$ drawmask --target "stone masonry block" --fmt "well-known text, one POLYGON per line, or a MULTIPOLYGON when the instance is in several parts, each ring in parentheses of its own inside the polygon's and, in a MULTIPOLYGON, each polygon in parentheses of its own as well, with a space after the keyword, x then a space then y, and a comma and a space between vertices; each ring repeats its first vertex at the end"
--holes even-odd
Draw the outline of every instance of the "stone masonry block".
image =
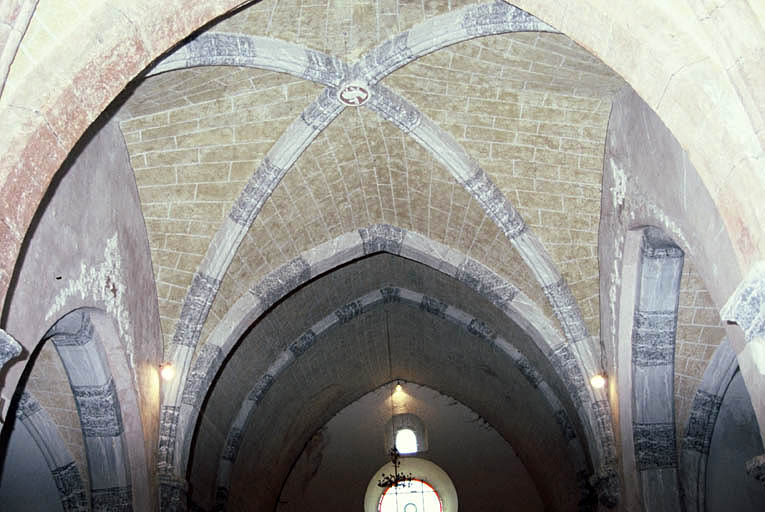
POLYGON ((81 476, 75 462, 70 463, 60 467, 51 470, 54 481, 61 497, 61 501, 64 512, 85 512, 88 510, 87 501, 87 496, 81 476))
POLYGON ((670 365, 674 363, 675 341, 675 335, 677 316, 674 311, 647 311, 635 310, 632 339, 632 352, 633 364, 640 366, 653 366, 670 365))
POLYGON ((700 390, 698 390, 692 404, 689 418, 687 431, 684 438, 684 448, 689 449, 704 454, 708 454, 712 438, 713 431, 722 402, 722 398, 716 395, 700 390))
POLYGON ((200 405, 202 398, 223 360, 223 354, 219 346, 208 343, 201 348, 192 368, 187 378, 186 384, 183 390, 182 403, 196 407, 200 405))
POLYGON ((92 512, 132 512, 132 495, 130 486, 114 487, 99 489, 93 489, 91 493, 92 512))
POLYGON ((73 386, 72 390, 79 410, 83 435, 87 437, 110 437, 119 436, 123 429, 121 410, 113 379, 103 385, 97 386, 73 386))
POLYGON ((677 467, 677 456, 674 423, 633 423, 633 430, 638 471, 677 467))

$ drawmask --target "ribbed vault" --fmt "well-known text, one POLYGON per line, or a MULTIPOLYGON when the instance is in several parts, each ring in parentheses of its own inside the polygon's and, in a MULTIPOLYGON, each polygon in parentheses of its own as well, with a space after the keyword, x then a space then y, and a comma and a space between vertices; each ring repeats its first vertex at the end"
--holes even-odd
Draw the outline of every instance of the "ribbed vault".
MULTIPOLYGON (((595 256, 602 149, 610 97, 624 82, 564 35, 535 32, 483 37, 428 54, 387 77, 383 82, 404 95, 462 145, 481 166, 538 235, 572 289, 592 334, 598 332, 597 266, 595 256)), ((215 227, 271 145, 321 88, 293 77, 260 70, 221 67, 182 70, 151 77, 137 87, 125 108, 133 119, 122 121, 147 212, 160 287, 160 300, 166 344, 173 335, 183 299, 215 227)), ((471 206, 461 190, 455 196, 448 191, 456 184, 451 176, 441 177, 447 189, 409 181, 410 170, 429 167, 433 159, 400 132, 363 108, 358 114, 343 113, 303 155, 288 179, 275 190, 281 197, 249 231, 268 225, 267 233, 248 233, 243 249, 247 255, 247 239, 259 247, 254 264, 256 274, 285 261, 302 246, 314 245, 351 226, 383 222, 409 227, 437 239, 444 238, 469 253, 475 236, 481 237, 475 251, 489 253, 483 260, 490 264, 511 254, 506 240, 494 243, 496 226, 482 211, 462 212, 471 206), (313 222, 305 223, 288 211, 297 208, 303 215, 317 213, 313 222), (467 231, 460 228, 462 216, 471 216, 467 231), (301 194, 294 198, 295 180, 300 180, 301 194), (302 166, 304 179, 290 176, 302 166)), ((267 7, 260 3, 238 13, 209 30, 252 35, 262 44, 276 31, 289 41, 291 32, 283 27, 286 4, 273 5, 269 25, 247 22, 267 7)), ((340 74, 343 70, 317 53, 309 55, 308 79, 338 81, 320 70, 327 64, 340 74)), ((234 299, 230 281, 205 327, 203 340, 234 299)), ((289 63, 304 56, 286 46, 284 63, 269 55, 268 64, 297 70, 289 63)), ((307 46, 348 60, 357 57, 329 44, 307 46)), ((226 278, 241 287, 242 266, 236 263, 245 257, 238 254, 226 278)), ((425 9, 411 21, 426 20, 442 12, 425 9)), ((327 35, 336 33, 327 18, 327 35)), ((383 40, 390 34, 371 31, 383 40)))
MULTIPOLYGON (((144 510, 159 497, 159 510, 184 510, 187 496, 207 508, 273 508, 283 482, 306 442, 336 411, 396 376, 449 393, 489 421, 525 460, 549 511, 589 506, 636 508, 636 467, 666 464, 684 485, 653 486, 704 504, 703 474, 723 391, 708 387, 726 330, 761 425, 765 412, 757 327, 750 295, 761 289, 762 219, 763 96, 763 9, 758 2, 639 2, 582 0, 360 0, 317 3, 309 0, 216 0, 197 2, 11 0, 0 15, 0 106, 6 130, 1 130, 0 293, 6 300, 0 327, 3 434, 12 428, 14 406, 46 459, 64 501, 90 485, 95 504, 116 501, 144 510), (631 234, 647 225, 663 230, 686 255, 674 310, 660 310, 675 328, 642 333, 633 323, 651 310, 652 299, 632 305, 631 234), (63 369, 39 340, 51 321, 80 307, 103 308, 120 329, 101 364, 89 367, 74 349, 63 349, 64 362, 83 377, 72 393, 62 391, 63 369), (661 376, 652 380, 675 389, 652 404, 634 383, 645 345, 620 343, 662 335, 661 376), (144 232, 132 184, 110 180, 128 169, 125 148, 138 186, 144 232), (160 384, 154 368, 170 360, 178 370, 178 379, 160 384), (109 369, 117 372, 94 407, 84 386, 103 387, 109 369), (586 377, 606 370, 610 389, 593 390, 586 377), (106 417, 126 422, 104 435, 95 435, 106 417), (84 169, 75 188, 61 187, 76 168, 84 169), (23 394, 20 377, 39 353, 23 394), (102 254, 99 243, 107 238, 120 246, 102 254), (146 232, 155 279, 147 273, 146 232), (674 468, 682 450, 692 466, 674 468), (122 407, 103 407, 117 392, 122 407), (648 416, 658 402, 662 418, 648 416)), ((758 444, 745 460, 748 475, 763 481, 765 455, 758 444)))
MULTIPOLYGON (((460 252, 514 286, 560 330, 556 335, 575 345, 599 331, 596 240, 605 121, 612 94, 624 83, 592 56, 539 20, 501 1, 430 15, 384 43, 369 40, 351 52, 305 40, 281 26, 280 39, 238 25, 251 9, 245 9, 178 48, 151 70, 145 83, 138 84, 124 108, 123 125, 149 227, 165 342, 173 341, 171 357, 181 370, 179 382, 165 390, 162 426, 169 441, 160 448, 160 465, 183 473, 188 440, 175 432, 190 434, 196 414, 187 407, 204 395, 193 358, 208 343, 200 369, 216 352, 221 340, 208 339, 236 304, 269 275, 299 259, 300 254, 369 225, 395 225, 460 252), (350 80, 362 84, 372 95, 366 109, 344 106, 338 93, 350 80), (166 77, 182 73, 176 85, 166 77)), ((567 389, 586 423, 599 480, 613 481, 613 443, 604 398, 583 392, 580 367, 597 365, 589 354, 583 361, 578 348, 566 347, 555 356, 580 379, 567 389)), ((283 18, 274 11, 269 19, 278 24, 283 18)))
POLYGON ((562 453, 568 453, 570 439, 584 439, 578 422, 567 423, 576 413, 562 383, 549 362, 529 336, 489 302, 450 277, 414 262, 385 253, 353 262, 309 283, 278 304, 252 328, 225 364, 205 406, 194 446, 190 481, 201 503, 209 502, 216 487, 220 488, 222 463, 227 469, 229 460, 236 462, 229 471, 231 504, 249 502, 272 507, 287 473, 311 435, 335 413, 371 389, 396 378, 418 382, 452 395, 484 416, 515 448, 554 510, 567 510, 579 499, 576 480, 582 459, 567 457, 564 465, 552 462, 562 453), (411 306, 401 298, 364 312, 347 310, 347 320, 322 334, 306 349, 291 349, 295 360, 286 366, 282 352, 324 317, 369 291, 378 288, 405 286, 419 289, 425 296, 436 297, 429 312, 421 305, 411 306), (496 348, 479 327, 462 327, 446 320, 447 303, 465 312, 468 318, 476 315, 523 354, 529 363, 525 375, 509 356, 496 348), (237 406, 260 388, 256 411, 232 439, 230 425, 243 423, 237 406), (556 414, 538 387, 541 381, 548 382, 551 394, 558 396, 566 412, 556 414), (285 367, 265 388, 259 383, 275 364, 285 367), (247 485, 255 479, 263 485, 247 485))

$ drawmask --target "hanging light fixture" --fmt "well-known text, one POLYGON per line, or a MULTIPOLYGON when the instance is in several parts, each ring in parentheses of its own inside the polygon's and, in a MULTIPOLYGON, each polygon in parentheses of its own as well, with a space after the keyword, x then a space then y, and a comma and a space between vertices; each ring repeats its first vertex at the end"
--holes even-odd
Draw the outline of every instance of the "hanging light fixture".
MULTIPOLYGON (((383 473, 378 481, 377 485, 382 488, 396 487, 401 484, 408 486, 414 478, 411 473, 407 474, 399 473, 399 468, 401 463, 400 458, 400 453, 396 445, 395 434, 394 430, 393 446, 390 448, 389 454, 394 471, 391 475, 383 473)), ((390 398, 391 418, 395 417, 394 416, 393 399, 394 393, 402 391, 401 381, 397 380, 395 386, 391 392, 390 398)), ((390 347, 389 349, 389 362, 390 360, 390 347)), ((388 338, 388 347, 390 342, 388 338)))
POLYGON ((377 485, 382 488, 395 487, 401 484, 408 486, 414 478, 411 473, 405 474, 399 473, 400 461, 400 454, 394 444, 389 453, 395 471, 391 474, 387 474, 383 473, 378 481, 377 485))

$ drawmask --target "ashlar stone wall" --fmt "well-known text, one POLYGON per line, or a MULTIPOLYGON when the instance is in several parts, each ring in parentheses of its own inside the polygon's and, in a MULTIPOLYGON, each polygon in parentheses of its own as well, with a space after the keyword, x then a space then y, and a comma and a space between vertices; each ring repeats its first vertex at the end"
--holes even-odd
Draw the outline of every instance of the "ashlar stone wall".
POLYGON ((686 257, 682 274, 678 313, 678 320, 675 349, 675 371, 674 376, 676 432, 680 443, 685 432, 685 428, 696 391, 711 360, 715 350, 725 336, 725 329, 721 322, 719 314, 701 277, 693 266, 689 258, 686 257))

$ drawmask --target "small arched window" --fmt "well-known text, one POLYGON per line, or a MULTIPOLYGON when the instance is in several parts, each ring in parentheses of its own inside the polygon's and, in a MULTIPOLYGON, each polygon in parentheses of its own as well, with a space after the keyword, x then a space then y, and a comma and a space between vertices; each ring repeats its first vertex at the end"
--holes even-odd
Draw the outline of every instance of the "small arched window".
POLYGON ((388 452, 394 447, 403 455, 412 455, 424 452, 428 450, 428 443, 427 432, 424 424, 421 419, 414 414, 411 413, 395 414, 388 422, 385 431, 385 451, 388 452))
POLYGON ((401 428, 396 432, 395 441, 395 446, 400 454, 413 454, 418 452, 418 446, 417 437, 414 431, 409 428, 401 428))

